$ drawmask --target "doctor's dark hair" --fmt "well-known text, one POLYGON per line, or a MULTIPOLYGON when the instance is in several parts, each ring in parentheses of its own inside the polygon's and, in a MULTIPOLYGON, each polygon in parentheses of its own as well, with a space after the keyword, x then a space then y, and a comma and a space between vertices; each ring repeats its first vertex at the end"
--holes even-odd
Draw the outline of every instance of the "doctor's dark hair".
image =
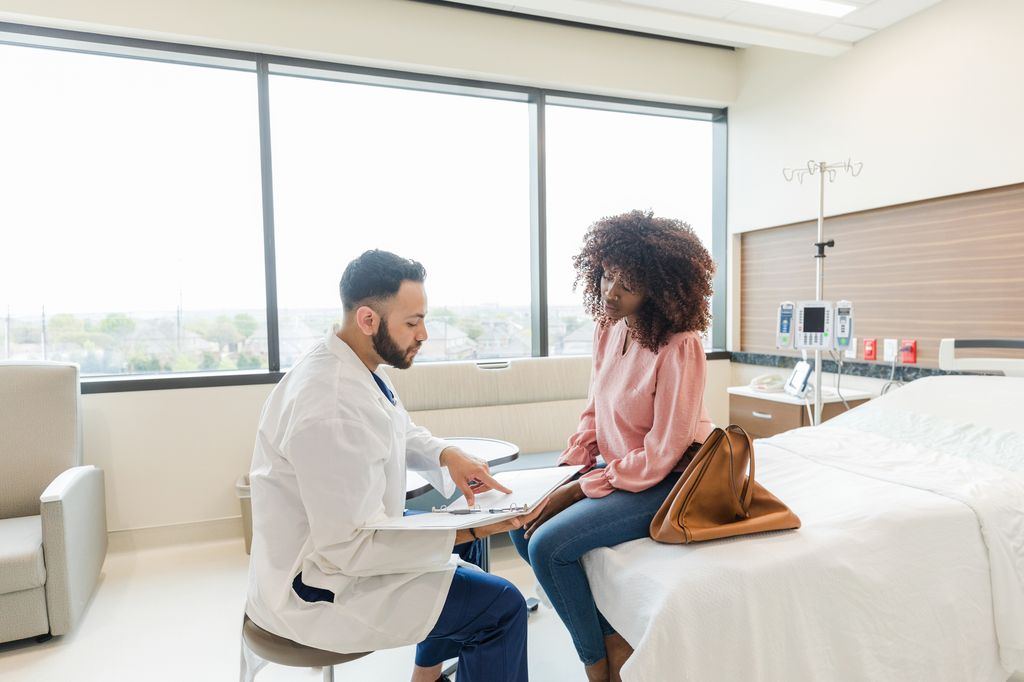
POLYGON ((711 322, 710 301, 715 264, 711 256, 689 225, 679 220, 655 217, 651 211, 634 210, 627 213, 603 218, 592 224, 586 233, 581 251, 572 259, 576 273, 574 286, 583 288, 584 308, 602 328, 611 321, 604 311, 601 289, 601 282, 605 266, 620 272, 626 287, 644 292, 645 297, 637 314, 637 323, 629 328, 633 337, 644 348, 657 352, 674 333, 689 331, 704 332, 711 322))
POLYGON ((341 278, 339 288, 344 310, 350 311, 370 300, 386 300, 396 295, 403 281, 423 282, 426 275, 425 269, 421 263, 410 259, 403 258, 391 252, 375 249, 366 251, 347 265, 341 278))

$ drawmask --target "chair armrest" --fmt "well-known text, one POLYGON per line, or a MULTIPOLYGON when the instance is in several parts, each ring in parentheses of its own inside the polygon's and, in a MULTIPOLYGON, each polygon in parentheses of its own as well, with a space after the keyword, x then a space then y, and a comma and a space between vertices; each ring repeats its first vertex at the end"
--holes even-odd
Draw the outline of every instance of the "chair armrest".
POLYGON ((74 467, 63 472, 48 486, 40 497, 44 559, 46 571, 45 591, 51 634, 55 636, 67 633, 85 610, 96 584, 107 550, 107 537, 104 476, 102 470, 90 465, 74 467))

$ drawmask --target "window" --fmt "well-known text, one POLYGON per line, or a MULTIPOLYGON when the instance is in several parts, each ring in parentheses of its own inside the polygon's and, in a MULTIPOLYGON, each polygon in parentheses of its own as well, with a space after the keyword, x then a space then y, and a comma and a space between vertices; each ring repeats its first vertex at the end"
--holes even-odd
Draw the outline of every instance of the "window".
POLYGON ((526 102, 277 75, 270 77, 271 121, 281 365, 289 368, 309 346, 324 336, 341 314, 338 285, 345 264, 369 248, 381 248, 422 262, 427 270, 428 339, 417 358, 417 362, 527 356, 531 354, 529 190, 529 122, 526 102))
POLYGON ((83 375, 166 372, 268 367, 257 115, 254 72, 0 44, 0 189, 0 225, 3 231, 3 263, 0 274, 0 358, 73 361, 81 364, 83 375))
MULTIPOLYGON (((582 291, 573 291, 574 272, 571 259, 578 251, 587 228, 598 219, 635 209, 652 210, 658 216, 681 219, 690 225, 711 252, 712 238, 712 122, 674 116, 590 109, 573 106, 549 105, 546 110, 547 220, 548 254, 549 354, 591 354, 594 324, 582 309, 582 291)), ((666 115, 680 112, 666 110, 666 115)))
POLYGON ((100 391, 273 381, 342 318, 337 283, 346 264, 368 248, 387 249, 422 262, 427 270, 429 339, 416 361, 481 359, 590 352, 594 324, 583 312, 571 262, 587 226, 602 216, 639 208, 690 222, 707 244, 724 244, 724 111, 553 92, 542 89, 6 24, 0 30, 0 343, 0 359, 46 359, 78 362, 84 376, 113 377, 86 383, 100 391), (169 375, 172 379, 124 380, 128 375, 169 375))

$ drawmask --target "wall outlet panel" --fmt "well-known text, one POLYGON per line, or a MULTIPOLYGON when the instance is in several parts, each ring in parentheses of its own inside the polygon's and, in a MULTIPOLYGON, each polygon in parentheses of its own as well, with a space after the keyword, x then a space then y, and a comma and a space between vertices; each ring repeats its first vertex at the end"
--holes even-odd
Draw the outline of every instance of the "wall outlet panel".
POLYGON ((877 340, 873 338, 863 340, 864 342, 863 359, 872 361, 877 359, 877 340))
POLYGON ((890 339, 886 338, 883 343, 883 362, 891 362, 896 358, 899 346, 897 339, 890 339))
POLYGON ((900 344, 900 362, 903 364, 916 364, 917 360, 917 345, 916 340, 902 340, 900 344))
POLYGON ((857 357, 858 339, 855 337, 851 338, 849 347, 844 351, 844 358, 849 359, 856 359, 857 357))

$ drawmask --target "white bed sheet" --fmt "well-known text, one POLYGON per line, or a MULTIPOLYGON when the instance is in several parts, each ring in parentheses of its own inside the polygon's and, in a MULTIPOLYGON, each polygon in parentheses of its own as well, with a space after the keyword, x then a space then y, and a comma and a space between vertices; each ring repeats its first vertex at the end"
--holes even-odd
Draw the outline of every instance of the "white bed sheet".
MULTIPOLYGON (((600 610, 637 650, 622 672, 629 681, 696 680, 1006 680, 1014 666, 1024 668, 1024 610, 1019 610, 1024 574, 1024 476, 975 458, 961 456, 979 436, 1002 445, 1005 462, 1024 461, 1024 436, 971 425, 984 401, 1024 395, 1024 381, 998 378, 947 377, 972 380, 974 390, 993 379, 1002 387, 977 397, 960 381, 943 383, 944 377, 913 384, 860 409, 870 416, 892 415, 890 427, 905 430, 879 434, 878 419, 850 414, 816 429, 803 429, 756 442, 759 480, 789 504, 804 522, 801 530, 685 546, 660 545, 646 539, 592 552, 583 559, 600 610), (941 434, 933 442, 917 443, 920 430, 941 434), (937 409, 943 414, 936 417, 908 409, 937 409)), ((989 424, 1007 424, 999 415, 989 424)))

